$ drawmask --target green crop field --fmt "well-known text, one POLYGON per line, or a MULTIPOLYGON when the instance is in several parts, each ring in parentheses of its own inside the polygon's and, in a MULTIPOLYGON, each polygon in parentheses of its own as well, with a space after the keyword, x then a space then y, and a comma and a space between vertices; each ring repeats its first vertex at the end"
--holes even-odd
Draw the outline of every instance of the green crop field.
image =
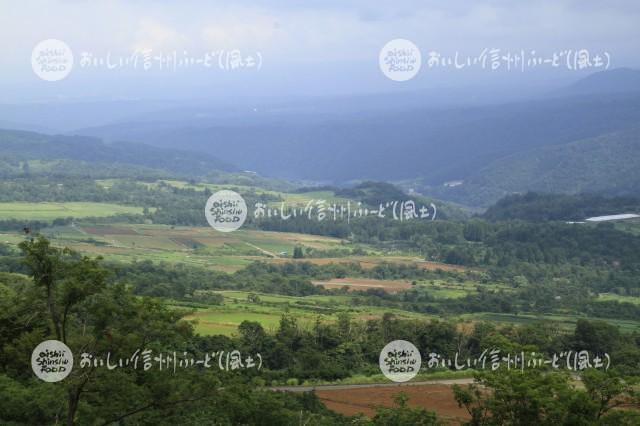
MULTIPOLYGON (((230 234, 220 233, 209 227, 193 227, 145 224, 95 224, 78 221, 75 225, 48 227, 41 232, 57 246, 65 246, 87 255, 99 255, 109 260, 121 261, 144 260, 178 262, 207 267, 229 272, 237 270, 257 260, 272 261, 282 261, 291 258, 295 246, 302 246, 322 250, 345 246, 342 241, 335 238, 292 233, 286 233, 252 230, 239 230, 230 234)), ((0 240, 15 245, 24 239, 17 230, 12 232, 0 232, 0 240)), ((91 203, 67 203, 71 204, 93 204, 91 203)))
MULTIPOLYGON (((218 232, 209 227, 195 227, 152 224, 130 224, 120 223, 98 224, 78 220, 74 225, 49 227, 40 231, 58 247, 68 247, 86 255, 99 255, 109 261, 126 262, 148 260, 155 262, 181 263, 228 272, 234 272, 256 261, 280 263, 290 262, 294 247, 301 246, 319 250, 342 249, 358 247, 374 255, 327 258, 307 258, 302 261, 318 264, 358 262, 363 268, 368 269, 383 262, 414 263, 420 259, 409 256, 389 256, 379 255, 377 250, 366 245, 346 243, 336 238, 304 234, 241 229, 229 234, 218 232)), ((476 292, 476 283, 438 282, 419 282, 429 288, 435 298, 458 298, 476 292)), ((15 245, 24 240, 24 236, 17 230, 0 232, 0 241, 15 245)), ((428 267, 439 267, 435 264, 428 267)))
MULTIPOLYGON (((316 202, 322 200, 328 205, 333 203, 341 205, 351 201, 352 205, 355 201, 342 197, 338 197, 331 191, 313 191, 301 193, 284 192, 249 186, 245 185, 231 184, 191 183, 185 181, 177 180, 159 180, 155 182, 145 182, 143 184, 150 188, 155 188, 159 187, 161 183, 175 188, 184 189, 192 189, 198 191, 204 191, 206 188, 213 192, 224 190, 231 190, 237 192, 241 195, 245 195, 249 193, 256 194, 264 194, 279 198, 280 201, 276 201, 269 203, 273 207, 279 207, 283 201, 286 207, 295 206, 303 206, 312 201, 316 202)), ((119 179, 104 179, 102 180, 95 180, 97 184, 105 188, 111 188, 119 179)))
POLYGON ((141 207, 125 206, 116 204, 85 202, 66 202, 62 203, 46 202, 37 203, 17 202, 0 203, 0 219, 46 220, 71 217, 77 218, 94 217, 106 217, 121 214, 141 214, 144 209, 141 207))
POLYGON ((598 301, 610 301, 612 300, 620 302, 625 302, 640 305, 640 297, 626 296, 619 295, 611 293, 601 293, 598 297, 598 301))
MULTIPOLYGON (((563 329, 568 331, 573 330, 578 319, 587 319, 592 320, 595 318, 588 318, 584 316, 572 315, 562 315, 548 314, 540 315, 523 313, 523 314, 480 313, 479 313, 475 314, 469 314, 461 315, 460 318, 465 319, 469 319, 481 321, 488 321, 500 323, 517 324, 533 324, 545 321, 552 321, 556 323, 563 329)), ((640 321, 624 320, 606 319, 606 322, 619 327, 621 330, 630 332, 640 329, 640 321)))
MULTIPOLYGON (((241 291, 219 291, 224 297, 224 305, 199 308, 185 319, 196 321, 195 330, 199 333, 205 335, 223 334, 228 335, 234 334, 240 324, 244 321, 258 321, 267 331, 275 331, 283 314, 287 313, 293 316, 302 327, 312 327, 317 320, 324 322, 334 322, 340 312, 348 313, 353 319, 360 320, 379 318, 386 312, 393 313, 397 318, 414 319, 420 318, 425 319, 430 317, 426 315, 394 309, 372 306, 353 306, 348 303, 352 296, 346 295, 285 296, 269 294, 253 293, 241 291), (259 302, 248 302, 247 297, 251 294, 257 295, 259 302)), ((181 306, 178 302, 174 306, 181 306)))

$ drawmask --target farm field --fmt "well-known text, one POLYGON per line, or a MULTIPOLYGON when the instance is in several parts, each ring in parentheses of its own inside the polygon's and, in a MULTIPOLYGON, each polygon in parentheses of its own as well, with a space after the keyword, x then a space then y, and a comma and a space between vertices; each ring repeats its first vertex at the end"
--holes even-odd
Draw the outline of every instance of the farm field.
MULTIPOLYGON (((327 289, 337 289, 346 287, 350 291, 366 291, 370 289, 381 289, 389 293, 395 293, 415 287, 427 288, 430 294, 439 299, 460 298, 468 295, 477 293, 478 283, 469 281, 465 282, 456 282, 444 280, 415 281, 401 280, 385 280, 349 277, 351 278, 336 278, 329 280, 315 280, 311 282, 315 285, 321 286, 327 289)), ((513 290, 505 285, 489 284, 480 284, 485 289, 511 291, 513 290)))
MULTIPOLYGON (((399 255, 383 255, 357 256, 332 257, 322 258, 308 258, 296 260, 299 261, 310 262, 317 265, 334 264, 348 264, 357 263, 364 269, 371 269, 383 263, 396 263, 406 265, 414 265, 420 268, 431 270, 456 271, 464 271, 470 269, 461 266, 441 263, 437 262, 425 261, 413 256, 399 255)), ((289 261, 285 259, 274 259, 274 262, 281 263, 289 261)))
MULTIPOLYGON (((569 331, 575 329, 575 325, 578 319, 588 319, 592 320, 595 318, 588 318, 584 316, 570 315, 559 315, 549 314, 539 315, 527 313, 517 314, 487 313, 475 313, 473 314, 463 314, 459 318, 484 321, 488 321, 497 323, 522 324, 527 324, 552 321, 557 324, 563 329, 569 331)), ((640 322, 629 320, 606 319, 607 322, 620 328, 621 331, 630 332, 640 330, 640 322)))
MULTIPOLYGON (((349 302, 357 293, 329 295, 290 296, 230 290, 231 291, 213 291, 224 296, 224 305, 212 305, 199 307, 185 319, 197 321, 196 332, 204 335, 217 334, 233 335, 243 320, 260 322, 267 331, 275 331, 284 312, 293 315, 302 327, 310 327, 318 320, 331 322, 336 320, 339 313, 346 312, 355 320, 366 320, 380 318, 386 312, 392 313, 398 318, 428 320, 440 317, 385 307, 353 305, 349 302), (248 295, 257 295, 260 301, 256 303, 248 301, 248 295)), ((523 314, 513 315, 481 312, 477 313, 448 316, 448 319, 458 322, 460 330, 464 331, 480 320, 509 324, 532 324, 553 321, 559 323, 560 327, 567 330, 572 330, 580 317, 572 316, 523 314)), ((607 320, 624 330, 631 331, 640 327, 640 322, 617 320, 607 320)), ((168 302, 171 306, 180 307, 180 302, 168 302)), ((385 284, 384 280, 375 280, 385 284)))
MULTIPOLYGON (((213 192, 221 190, 231 190, 243 194, 251 193, 268 195, 276 197, 280 200, 268 203, 272 206, 280 206, 283 201, 286 206, 302 206, 311 201, 323 200, 328 204, 334 203, 339 204, 346 203, 350 201, 353 206, 353 201, 346 198, 337 196, 331 191, 313 191, 301 193, 276 191, 252 186, 232 184, 192 183, 186 181, 174 180, 157 180, 159 181, 148 183, 144 183, 147 187, 156 188, 163 184, 172 187, 182 189, 192 189, 196 191, 204 191, 208 189, 213 192)), ((97 184, 103 187, 108 188, 112 187, 118 180, 116 179, 106 179, 102 180, 96 180, 97 184)))
MULTIPOLYGON (((290 262, 308 262, 319 265, 334 264, 358 264, 364 269, 370 269, 383 263, 398 263, 433 270, 462 271, 466 268, 453 265, 424 261, 416 257, 404 255, 385 255, 366 245, 346 243, 337 238, 305 234, 241 229, 230 234, 220 233, 209 227, 195 227, 148 224, 96 224, 79 221, 71 225, 46 228, 43 232, 55 245, 68 247, 88 255, 102 255, 105 259, 125 262, 145 260, 175 262, 201 266, 228 272, 236 271, 255 261, 271 262, 280 264, 290 262), (348 256, 340 257, 292 259, 293 249, 298 246, 320 250, 345 249, 359 247, 372 254, 367 256, 348 256)), ((19 232, 0 232, 0 240, 15 245, 24 239, 19 232)))
MULTIPOLYGON (((46 228, 43 233, 56 245, 69 247, 85 254, 102 256, 108 260, 125 262, 148 260, 159 262, 182 263, 227 272, 234 272, 256 261, 279 263, 294 262, 309 262, 320 265, 333 263, 346 264, 358 263, 365 270, 387 262, 414 265, 422 268, 461 271, 465 268, 452 265, 423 261, 413 256, 377 254, 373 249, 362 245, 373 255, 320 258, 290 259, 295 246, 326 250, 352 246, 336 238, 302 234, 252 230, 240 230, 230 234, 219 233, 208 227, 195 227, 143 224, 105 224, 83 223, 80 219, 75 225, 46 228)), ((197 310, 190 318, 198 320, 197 331, 203 334, 233 334, 244 319, 259 321, 267 330, 276 327, 283 312, 287 310, 298 318, 302 325, 311 325, 319 316, 324 321, 334 321, 337 312, 346 311, 361 319, 378 318, 388 309, 373 307, 354 307, 349 305, 350 295, 312 296, 303 298, 260 294, 262 305, 246 303, 247 292, 225 292, 225 305, 197 310)), ((106 213, 105 206, 111 206, 110 214, 127 211, 139 212, 132 207, 95 203, 0 203, 26 213, 26 207, 39 209, 43 217, 60 217, 60 211, 73 211, 95 216, 100 212, 106 213)), ((460 298, 477 293, 477 287, 509 292, 513 290, 504 285, 444 280, 418 281, 414 285, 426 289, 436 299, 460 298)), ((474 321, 484 320, 502 323, 519 324, 551 320, 559 322, 562 328, 569 330, 576 324, 577 316, 518 314, 476 313, 449 317, 455 319, 474 321)), ((414 287, 411 281, 393 280, 377 280, 351 277, 313 283, 329 289, 338 289, 346 286, 352 292, 380 289, 393 293, 414 287)), ((615 300, 640 304, 640 298, 601 293, 599 300, 615 300)), ((25 239, 20 233, 0 233, 0 241, 15 245, 25 239)), ((640 327, 640 323, 629 321, 607 320, 625 330, 633 330, 640 327)), ((404 311, 397 311, 398 316, 412 318, 420 315, 404 311)))
POLYGON ((174 250, 195 250, 210 254, 232 254, 277 257, 285 254, 290 256, 295 246, 300 245, 321 249, 327 249, 341 245, 341 240, 333 238, 290 233, 283 233, 253 230, 239 230, 231 234, 220 233, 208 227, 174 227, 166 225, 116 225, 103 227, 91 226, 81 228, 87 233, 113 241, 117 246, 134 247, 140 239, 148 238, 146 246, 152 248, 174 250))
MULTIPOLYGON (((346 312, 355 320, 365 320, 379 318, 386 312, 394 313, 397 318, 412 319, 428 319, 433 317, 422 314, 381 307, 353 305, 348 304, 352 296, 346 295, 287 296, 236 291, 215 291, 224 296, 224 305, 198 308, 184 319, 196 321, 196 332, 205 335, 221 334, 232 335, 237 331, 237 327, 245 320, 258 322, 269 332, 275 331, 283 314, 287 313, 295 317, 302 328, 311 328, 316 321, 331 322, 335 321, 339 313, 346 312), (250 294, 258 296, 259 303, 249 302, 247 298, 250 294)), ((173 304, 168 302, 171 306, 180 307, 180 303, 173 304)))
POLYGON ((448 280, 439 280, 418 281, 417 284, 420 287, 427 288, 430 294, 437 299, 453 299, 460 298, 478 293, 478 288, 480 287, 485 290, 500 291, 507 293, 512 292, 513 288, 509 287, 508 285, 495 283, 480 283, 472 281, 463 281, 463 282, 448 280))
MULTIPOLYGON (((68 247, 85 254, 100 255, 107 259, 128 262, 135 260, 144 260, 178 262, 207 267, 228 272, 233 272, 257 260, 268 261, 290 260, 294 247, 301 246, 322 250, 344 247, 342 240, 334 238, 301 234, 251 230, 239 230, 231 234, 220 233, 208 227, 186 227, 145 224, 113 224, 103 225, 78 223, 73 225, 47 228, 43 232, 55 245, 68 247)), ((0 240, 15 245, 25 238, 16 232, 1 232, 0 240)))
POLYGON ((326 289, 337 289, 345 287, 352 291, 365 291, 369 289, 381 289, 389 293, 394 293, 411 288, 412 284, 407 281, 394 281, 360 278, 337 278, 326 281, 322 281, 318 280, 312 281, 312 284, 323 287, 326 289))
POLYGON ((601 293, 598 297, 598 301, 614 301, 631 303, 635 304, 640 305, 640 297, 627 296, 619 295, 611 293, 601 293))
MULTIPOLYGON (((393 313, 399 318, 412 318, 426 320, 442 317, 382 307, 348 305, 352 295, 316 295, 303 297, 253 293, 258 295, 261 301, 260 305, 248 303, 246 298, 251 292, 233 291, 221 291, 225 298, 225 306, 215 306, 199 309, 187 319, 197 319, 201 322, 196 327, 196 331, 203 334, 233 334, 243 319, 260 322, 267 329, 273 330, 278 324, 282 313, 287 312, 299 319, 301 325, 311 326, 319 317, 323 321, 334 321, 339 312, 347 312, 356 320, 380 319, 385 312, 393 313)), ((473 324, 482 321, 515 325, 543 323, 553 321, 566 331, 574 330, 577 320, 584 317, 569 315, 540 315, 525 313, 516 315, 485 312, 446 316, 450 320, 457 322, 459 330, 463 331, 472 329, 473 324)), ((640 321, 606 319, 609 323, 617 326, 623 331, 633 331, 640 328, 640 321)))
POLYGON ((75 218, 96 217, 106 217, 121 214, 142 214, 144 208, 140 207, 128 206, 106 203, 82 202, 66 202, 62 203, 48 202, 33 203, 25 202, 5 202, 0 204, 0 219, 49 220, 71 217, 75 218))
POLYGON ((394 396, 402 392, 409 397, 408 406, 421 407, 437 413, 438 417, 447 422, 454 424, 470 419, 468 412, 456 403, 451 386, 443 384, 429 384, 427 385, 379 386, 371 388, 357 388, 321 390, 316 391, 316 395, 329 409, 345 415, 353 415, 361 413, 371 417, 375 414, 375 409, 379 406, 390 407, 394 406, 394 396))

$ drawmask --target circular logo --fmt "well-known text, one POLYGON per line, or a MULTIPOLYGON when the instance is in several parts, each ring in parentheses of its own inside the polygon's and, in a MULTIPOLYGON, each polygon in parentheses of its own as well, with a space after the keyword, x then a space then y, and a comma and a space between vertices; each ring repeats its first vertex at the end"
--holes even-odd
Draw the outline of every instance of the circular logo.
POLYGON ((205 216, 209 224, 215 229, 221 232, 231 232, 240 228, 246 220, 247 214, 247 207, 245 201, 238 193, 228 190, 223 190, 215 193, 207 200, 205 211, 205 216))
POLYGON ((72 70, 74 62, 73 54, 70 48, 65 42, 54 39, 49 39, 41 42, 36 45, 32 52, 31 60, 32 68, 35 74, 42 79, 48 81, 56 81, 64 79, 72 70))
POLYGON ((422 359, 419 350, 410 342, 403 340, 395 340, 386 345, 382 350, 379 357, 379 365, 382 372, 387 378, 395 382, 405 382, 415 377, 420 370, 422 359))
POLYGON ((404 39, 395 39, 388 42, 381 50, 379 56, 379 65, 381 70, 385 76, 392 80, 400 82, 412 79, 419 71, 421 67, 421 54, 419 48, 411 41, 404 39))
POLYGON ((33 350, 31 358, 32 368, 37 377, 46 382, 57 382, 62 380, 68 376, 73 367, 73 355, 69 347, 63 342, 56 340, 46 340, 41 343, 33 350))

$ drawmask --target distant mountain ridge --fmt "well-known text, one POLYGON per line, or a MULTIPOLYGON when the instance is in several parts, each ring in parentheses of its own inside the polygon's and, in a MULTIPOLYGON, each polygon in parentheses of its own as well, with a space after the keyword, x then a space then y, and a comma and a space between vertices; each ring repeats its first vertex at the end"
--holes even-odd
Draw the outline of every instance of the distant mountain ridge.
MULTIPOLYGON (((180 146, 187 149, 210 153, 245 169, 256 171, 263 175, 295 179, 341 182, 355 179, 392 180, 421 177, 431 184, 464 178, 498 158, 546 145, 556 145, 623 129, 640 122, 640 94, 551 99, 496 106, 448 109, 420 109, 382 114, 351 115, 319 122, 294 115, 263 123, 244 123, 193 128, 176 125, 168 129, 146 123, 141 128, 132 123, 116 125, 113 129, 122 138, 121 128, 126 128, 138 141, 164 147, 180 146)), ((109 139, 111 132, 110 128, 94 129, 96 135, 109 139)))
MULTIPOLYGON (((224 169, 230 163, 266 176, 317 184, 340 185, 355 181, 412 182, 408 187, 435 197, 477 207, 489 205, 506 194, 531 190, 550 192, 610 192, 621 195, 634 194, 638 187, 635 170, 640 168, 636 128, 640 122, 640 70, 617 69, 593 74, 559 91, 508 103, 442 103, 421 101, 426 92, 403 94, 327 99, 307 99, 298 103, 260 104, 253 108, 238 105, 224 109, 196 105, 176 106, 163 110, 130 106, 141 111, 105 126, 86 128, 80 132, 109 141, 125 140, 153 145, 143 153, 119 143, 108 146, 119 153, 98 152, 101 158, 113 158, 151 167, 169 168, 184 173, 199 173, 208 167, 224 169), (444 187, 444 182, 462 182, 458 186, 444 187)), ((79 150, 73 157, 89 161, 79 150)))
POLYGON ((181 148, 209 153, 245 169, 256 171, 262 175, 292 179, 339 183, 352 180, 400 180, 420 177, 429 185, 437 185, 447 181, 466 179, 498 159, 545 146, 555 146, 626 129, 640 122, 640 91, 619 91, 620 86, 628 86, 640 72, 632 70, 614 70, 595 74, 567 88, 567 93, 505 104, 447 107, 421 106, 416 102, 394 108, 391 102, 386 109, 377 108, 347 109, 335 100, 336 115, 329 113, 327 103, 316 113, 309 107, 300 110, 284 108, 267 112, 255 111, 239 117, 231 114, 200 119, 153 122, 149 114, 141 122, 125 122, 84 130, 90 134, 112 140, 125 139, 128 134, 132 140, 164 147, 172 147, 179 143, 181 148))
POLYGON ((598 72, 588 76, 571 85, 561 92, 566 95, 587 95, 609 93, 627 93, 640 92, 640 71, 628 68, 618 68, 613 70, 598 72))
POLYGON ((431 188, 431 192, 437 196, 465 204, 486 206, 508 194, 531 191, 550 193, 579 194, 581 193, 602 194, 609 196, 640 196, 640 126, 627 130, 581 140, 557 146, 539 148, 499 159, 474 174, 459 186, 431 188))
POLYGON ((0 158, 8 159, 16 161, 37 160, 71 160, 97 164, 111 164, 143 166, 147 168, 164 170, 187 176, 196 176, 203 175, 216 171, 237 171, 237 168, 208 154, 180 150, 155 147, 138 143, 124 142, 108 144, 94 137, 57 135, 49 135, 26 131, 0 129, 0 158))

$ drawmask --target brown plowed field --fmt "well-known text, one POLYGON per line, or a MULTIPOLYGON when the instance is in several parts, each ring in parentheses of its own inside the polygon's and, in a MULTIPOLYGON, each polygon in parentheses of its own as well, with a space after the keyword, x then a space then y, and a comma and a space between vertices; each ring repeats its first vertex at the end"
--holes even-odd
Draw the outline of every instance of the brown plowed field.
POLYGON ((379 406, 392 407, 394 403, 394 396, 403 391, 409 398, 408 405, 415 407, 422 407, 437 414, 439 418, 453 424, 459 424, 464 420, 468 420, 470 416, 465 409, 458 406, 453 396, 452 386, 439 384, 431 385, 407 386, 396 386, 354 389, 320 390, 316 391, 317 396, 329 409, 345 415, 353 415, 361 413, 369 417, 375 416, 375 408, 379 406))
POLYGON ((381 289, 389 293, 394 293, 411 288, 412 286, 410 282, 402 281, 378 280, 374 279, 354 278, 343 278, 339 279, 333 279, 326 281, 312 281, 312 284, 329 289, 348 287, 350 291, 365 291, 369 289, 381 289))

